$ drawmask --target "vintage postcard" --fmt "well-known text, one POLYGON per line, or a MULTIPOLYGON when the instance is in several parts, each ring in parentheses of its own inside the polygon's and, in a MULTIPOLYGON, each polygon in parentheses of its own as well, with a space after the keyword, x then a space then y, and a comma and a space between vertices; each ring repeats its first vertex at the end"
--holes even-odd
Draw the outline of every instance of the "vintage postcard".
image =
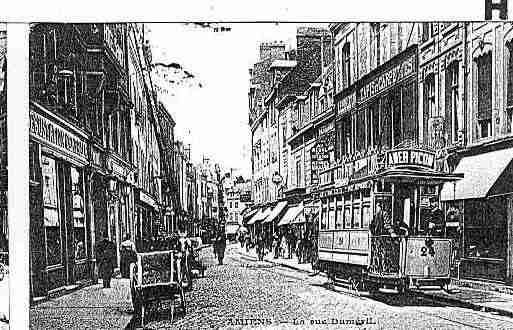
MULTIPOLYGON (((0 25, 0 329, 8 329, 22 312, 9 305, 9 274, 11 269, 11 294, 20 288, 18 265, 25 264, 28 283, 19 290, 29 298, 29 329, 513 329, 513 23, 509 21, 507 0, 485 1, 480 20, 442 19, 356 19, 308 20, 180 20, 173 22, 134 20, 35 20, 25 25, 26 43, 20 54, 25 54, 26 95, 27 132, 28 181, 16 183, 28 192, 26 218, 7 216, 7 112, 21 111, 7 107, 7 25, 0 25), (27 260, 13 260, 13 227, 25 224, 27 260)), ((16 82, 9 88, 23 88, 16 82)))

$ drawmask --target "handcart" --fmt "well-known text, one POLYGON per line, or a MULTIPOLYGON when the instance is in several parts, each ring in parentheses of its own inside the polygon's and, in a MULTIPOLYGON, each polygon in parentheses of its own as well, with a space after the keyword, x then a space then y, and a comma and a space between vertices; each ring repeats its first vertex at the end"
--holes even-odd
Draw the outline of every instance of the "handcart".
POLYGON ((137 262, 130 265, 130 285, 132 302, 135 315, 144 329, 145 315, 150 304, 159 304, 163 301, 170 301, 170 316, 172 321, 174 318, 175 310, 178 305, 184 315, 186 312, 186 304, 183 281, 184 278, 181 263, 183 256, 180 251, 169 250, 144 253, 137 253, 137 262))

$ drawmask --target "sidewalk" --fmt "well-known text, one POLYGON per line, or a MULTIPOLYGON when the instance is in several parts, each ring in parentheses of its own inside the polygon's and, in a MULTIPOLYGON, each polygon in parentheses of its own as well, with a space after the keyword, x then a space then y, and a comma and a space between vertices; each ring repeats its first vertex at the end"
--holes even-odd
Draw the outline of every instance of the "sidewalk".
POLYGON ((45 301, 30 308, 30 329, 37 329, 122 329, 126 327, 133 316, 130 296, 129 279, 115 279, 112 280, 110 289, 103 289, 102 283, 85 287, 65 295, 45 301))
MULTIPOLYGON (((294 256, 290 259, 280 258, 274 259, 274 255, 271 251, 264 256, 264 261, 282 266, 293 269, 312 274, 316 273, 312 268, 310 263, 298 264, 298 259, 294 256)), ((257 261, 257 256, 256 251, 253 247, 248 253, 245 248, 241 250, 240 243, 236 248, 237 253, 247 257, 253 258, 257 261)))
MULTIPOLYGON (((513 295, 507 294, 508 290, 504 289, 494 291, 467 287, 465 283, 460 283, 461 281, 455 281, 453 282, 461 285, 451 284, 449 293, 443 290, 411 290, 415 293, 431 299, 461 306, 468 308, 491 312, 513 317, 513 295)), ((309 273, 314 273, 310 264, 298 264, 296 258, 290 259, 274 259, 272 254, 268 253, 264 258, 264 261, 294 269, 309 273)), ((249 253, 242 249, 238 245, 237 250, 238 254, 257 259, 255 249, 250 249, 249 253)))

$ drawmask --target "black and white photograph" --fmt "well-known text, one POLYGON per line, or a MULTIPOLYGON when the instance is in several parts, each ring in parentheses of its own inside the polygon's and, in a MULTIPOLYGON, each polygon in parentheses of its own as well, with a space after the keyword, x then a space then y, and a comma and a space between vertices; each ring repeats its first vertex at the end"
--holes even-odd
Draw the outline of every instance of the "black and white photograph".
MULTIPOLYGON (((506 21, 377 21, 304 22, 36 23, 29 24, 29 95, 30 329, 513 329, 513 23, 506 21)), ((2 240, 7 227, 2 210, 2 240)))

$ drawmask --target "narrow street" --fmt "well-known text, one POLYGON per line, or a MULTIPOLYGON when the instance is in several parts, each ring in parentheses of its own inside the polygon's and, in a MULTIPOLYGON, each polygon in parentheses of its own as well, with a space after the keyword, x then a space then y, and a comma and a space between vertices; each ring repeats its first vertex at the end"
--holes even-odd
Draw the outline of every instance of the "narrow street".
POLYGON ((187 294, 188 312, 183 318, 179 316, 173 323, 169 322, 165 312, 153 316, 147 328, 154 329, 174 328, 183 329, 197 329, 220 328, 232 329, 249 328, 266 328, 270 327, 283 329, 296 328, 399 329, 513 329, 513 321, 508 318, 467 309, 449 306, 419 297, 402 297, 392 294, 381 293, 376 297, 360 297, 347 293, 331 291, 324 287, 326 280, 323 276, 311 277, 305 273, 255 260, 239 254, 239 248, 232 244, 227 251, 226 264, 220 266, 214 263, 211 249, 204 250, 202 258, 209 265, 205 278, 198 279, 192 292, 187 294))
MULTIPOLYGON (((325 329, 329 328, 370 329, 513 329, 513 322, 510 318, 434 302, 425 298, 382 293, 372 297, 360 297, 348 292, 335 291, 325 288, 326 278, 322 276, 310 276, 306 273, 264 262, 259 262, 240 252, 238 245, 229 245, 224 266, 215 264, 211 247, 202 251, 202 259, 208 266, 205 277, 197 279, 193 289, 186 296, 188 310, 186 316, 177 314, 172 322, 168 316, 169 312, 165 305, 156 312, 150 312, 147 329, 215 329, 270 328, 289 329, 302 328, 325 329)), ((135 324, 131 306, 128 279, 114 281, 113 289, 103 290, 97 285, 84 288, 67 295, 38 304, 31 309, 31 329, 135 329, 135 324)))

